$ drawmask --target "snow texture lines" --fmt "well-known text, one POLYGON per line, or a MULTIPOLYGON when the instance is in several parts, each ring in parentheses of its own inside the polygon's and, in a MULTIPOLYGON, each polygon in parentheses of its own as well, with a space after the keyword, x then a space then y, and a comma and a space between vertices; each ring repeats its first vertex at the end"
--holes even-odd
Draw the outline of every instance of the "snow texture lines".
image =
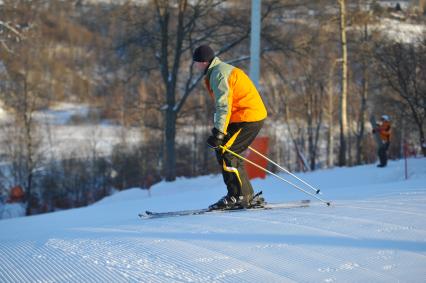
MULTIPOLYGON (((354 259, 344 253, 340 253, 341 249, 317 248, 316 245, 311 246, 310 241, 316 242, 305 235, 311 230, 309 226, 293 224, 287 224, 283 221, 281 225, 277 224, 272 230, 268 231, 266 224, 263 228, 261 224, 256 225, 256 228, 263 232, 252 239, 253 243, 249 249, 243 247, 239 248, 238 244, 231 246, 239 252, 234 256, 244 262, 248 262, 261 268, 273 271, 284 278, 288 278, 297 282, 319 282, 318 277, 325 277, 322 271, 328 270, 327 276, 333 273, 335 278, 340 278, 340 281, 350 282, 351 274, 357 273, 356 279, 365 282, 396 282, 395 278, 387 275, 381 271, 371 270, 366 266, 357 262, 363 262, 363 260, 354 259), (275 233, 282 236, 273 240, 267 237, 263 240, 270 244, 255 244, 256 240, 262 243, 262 234, 267 235, 270 233, 275 233), (318 274, 304 273, 303 269, 317 270, 318 274)), ((222 245, 208 242, 203 245, 220 252, 224 252, 222 245)), ((331 232, 317 228, 315 232, 323 234, 323 238, 327 239, 326 235, 336 235, 331 232)), ((350 238, 348 234, 344 236, 350 238)))
MULTIPOLYGON (((256 262, 256 258, 263 258, 260 267, 277 271, 282 275, 299 282, 318 282, 318 278, 314 279, 308 276, 303 272, 293 272, 300 266, 318 271, 318 276, 329 282, 352 282, 351 278, 356 278, 353 282, 394 282, 403 281, 407 278, 406 271, 410 270, 412 274, 425 273, 422 268, 425 263, 425 241, 426 235, 420 223, 408 226, 402 225, 409 222, 406 214, 401 218, 396 218, 396 223, 381 223, 385 218, 388 222, 392 218, 387 211, 375 212, 374 217, 368 218, 368 212, 356 218, 357 213, 353 211, 348 212, 346 208, 325 209, 318 208, 306 210, 293 210, 284 212, 260 213, 253 215, 240 214, 222 215, 223 221, 232 223, 241 222, 248 223, 262 233, 254 233, 249 237, 250 241, 264 241, 269 244, 260 244, 255 247, 265 247, 265 255, 258 251, 254 257, 242 252, 248 250, 242 248, 238 255, 238 259, 252 263, 256 262), (391 252, 391 256, 385 258, 381 255, 391 252), (410 258, 416 258, 414 263, 410 258), (287 258, 286 254, 293 255, 287 258), (377 248, 381 248, 377 253, 377 248)), ((220 245, 215 245, 219 252, 223 252, 220 245)), ((205 243, 211 250, 213 243, 205 243)), ((228 228, 232 233, 232 227, 223 227, 228 228)), ((412 277, 413 282, 418 282, 412 277)), ((238 250, 238 246, 233 247, 238 250)))
MULTIPOLYGON (((242 274, 251 280, 247 282, 259 282, 268 277, 268 282, 291 282, 270 272, 260 269, 221 253, 211 251, 202 247, 196 246, 184 241, 180 241, 164 239, 154 239, 133 237, 122 239, 102 239, 63 241, 65 240, 51 240, 49 245, 65 252, 74 254, 87 261, 106 268, 122 275, 123 279, 130 282, 233 282, 242 274)), ((244 282, 246 280, 238 280, 244 282)))
POLYGON ((72 254, 65 254, 61 251, 52 248, 47 245, 40 245, 34 242, 19 242, 12 245, 0 244, 0 282, 100 282, 102 279, 105 282, 112 280, 118 280, 114 282, 125 282, 121 278, 114 275, 107 271, 100 271, 96 266, 82 262, 72 254))
MULTIPOLYGON (((328 184, 327 194, 334 200, 332 208, 312 202, 308 208, 280 210, 241 211, 141 221, 136 215, 142 209, 161 211, 206 207, 210 200, 220 196, 222 183, 220 177, 203 177, 160 184, 154 188, 151 198, 146 198, 146 192, 136 189, 118 193, 95 205, 80 209, 0 221, 0 282, 67 282, 196 282, 349 282, 424 283, 426 276, 426 171, 426 158, 410 160, 419 177, 410 174, 410 180, 402 180, 394 160, 383 171, 386 176, 379 180, 374 166, 365 166, 305 174, 316 183, 328 184)), ((267 179, 254 181, 254 186, 267 188, 266 199, 272 202, 296 199, 300 196, 282 189, 282 185, 267 179)))

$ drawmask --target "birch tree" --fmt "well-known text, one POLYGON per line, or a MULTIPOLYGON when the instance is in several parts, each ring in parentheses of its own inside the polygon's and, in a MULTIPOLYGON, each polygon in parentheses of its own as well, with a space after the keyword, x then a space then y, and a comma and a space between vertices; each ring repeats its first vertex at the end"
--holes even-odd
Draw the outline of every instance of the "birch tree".
POLYGON ((343 166, 347 165, 347 143, 348 133, 347 110, 347 101, 348 81, 347 77, 348 73, 347 50, 346 27, 346 5, 345 0, 338 0, 339 7, 340 23, 340 40, 342 61, 341 72, 341 82, 340 105, 339 121, 340 131, 340 137, 339 160, 339 166, 343 166))

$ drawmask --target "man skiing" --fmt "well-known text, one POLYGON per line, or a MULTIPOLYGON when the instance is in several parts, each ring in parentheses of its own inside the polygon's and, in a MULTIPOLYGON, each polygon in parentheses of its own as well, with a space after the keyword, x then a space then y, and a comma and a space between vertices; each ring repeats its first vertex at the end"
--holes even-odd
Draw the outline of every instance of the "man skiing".
POLYGON ((387 151, 389 147, 390 143, 391 127, 390 120, 388 115, 382 115, 380 122, 376 125, 378 126, 373 129, 373 133, 379 133, 382 142, 378 150, 378 154, 380 162, 381 163, 376 166, 380 168, 381 168, 386 166, 388 158, 387 157, 387 151))
POLYGON ((243 161, 224 150, 222 146, 238 154, 246 150, 258 134, 267 116, 267 112, 261 97, 250 78, 240 69, 223 62, 215 56, 213 51, 208 45, 201 45, 193 52, 193 60, 196 68, 205 73, 205 84, 210 95, 215 103, 214 126, 211 135, 207 140, 208 145, 216 150, 216 156, 222 171, 223 179, 228 191, 226 195, 208 208, 213 209, 225 209, 248 208, 261 200, 253 200, 254 191, 243 165, 243 161))

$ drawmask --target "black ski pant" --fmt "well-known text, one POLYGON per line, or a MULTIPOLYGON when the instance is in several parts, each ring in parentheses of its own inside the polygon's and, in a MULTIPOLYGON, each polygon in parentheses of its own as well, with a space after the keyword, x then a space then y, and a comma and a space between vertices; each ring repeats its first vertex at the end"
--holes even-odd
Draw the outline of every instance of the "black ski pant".
MULTIPOLYGON (((245 169, 243 160, 222 149, 218 149, 216 152, 216 156, 219 164, 221 166, 224 183, 226 184, 228 192, 228 196, 253 196, 253 188, 249 180, 247 173, 245 169)), ((244 152, 253 141, 259 132, 263 125, 263 120, 256 122, 249 122, 231 123, 228 127, 228 132, 224 140, 224 147, 238 154, 244 152)))
POLYGON ((387 151, 389 147, 390 143, 388 142, 382 142, 378 150, 378 154, 380 162, 380 165, 386 166, 387 164, 388 159, 387 155, 387 151))

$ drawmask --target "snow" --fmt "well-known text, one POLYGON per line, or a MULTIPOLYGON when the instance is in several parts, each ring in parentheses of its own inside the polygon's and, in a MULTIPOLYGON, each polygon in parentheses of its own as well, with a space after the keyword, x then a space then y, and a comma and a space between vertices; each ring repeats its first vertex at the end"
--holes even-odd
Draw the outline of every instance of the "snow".
POLYGON ((397 42, 411 44, 416 44, 420 42, 424 35, 426 31, 426 27, 424 25, 420 24, 405 23, 398 20, 392 19, 382 19, 380 24, 380 28, 384 33, 387 37, 397 42))
POLYGON ((24 216, 25 214, 25 207, 23 204, 19 203, 7 203, 4 205, 3 206, 0 202, 0 219, 14 218, 24 216))
MULTIPOLYGON (((43 140, 40 151, 53 157, 62 158, 68 158, 69 155, 76 156, 85 156, 92 155, 94 151, 98 155, 106 155, 110 154, 114 146, 119 143, 125 141, 129 144, 138 144, 142 139, 141 130, 137 128, 127 128, 117 125, 112 125, 104 121, 98 124, 91 123, 88 115, 92 109, 88 105, 62 102, 44 110, 35 112, 34 117, 40 124, 38 130, 43 140), (87 121, 83 124, 77 124, 73 123, 73 119, 87 121)), ((0 100, 0 125, 5 124, 12 119, 11 115, 3 108, 0 100)), ((0 147, 0 156, 5 149, 0 147)), ((0 135, 0 142, 4 138, 0 135)))
POLYGON ((87 117, 90 109, 89 105, 60 102, 55 105, 44 111, 36 112, 35 117, 38 120, 54 125, 65 125, 70 122, 74 116, 87 117))
MULTIPOLYGON (((404 161, 393 161, 384 169, 370 165, 348 168, 340 168, 297 175, 312 184, 319 187, 323 193, 320 197, 333 201, 331 208, 313 199, 312 205, 307 208, 225 213, 158 219, 140 219, 136 215, 145 209, 160 211, 203 208, 226 193, 220 176, 207 176, 154 185, 150 192, 136 188, 117 193, 89 207, 35 216, 10 219, 0 221, 0 282, 424 282, 426 272, 426 158, 408 160, 408 181, 404 177, 404 161)), ((267 200, 274 202, 305 199, 303 194, 271 176, 263 180, 255 179, 252 184, 258 189, 262 189, 267 200)))

